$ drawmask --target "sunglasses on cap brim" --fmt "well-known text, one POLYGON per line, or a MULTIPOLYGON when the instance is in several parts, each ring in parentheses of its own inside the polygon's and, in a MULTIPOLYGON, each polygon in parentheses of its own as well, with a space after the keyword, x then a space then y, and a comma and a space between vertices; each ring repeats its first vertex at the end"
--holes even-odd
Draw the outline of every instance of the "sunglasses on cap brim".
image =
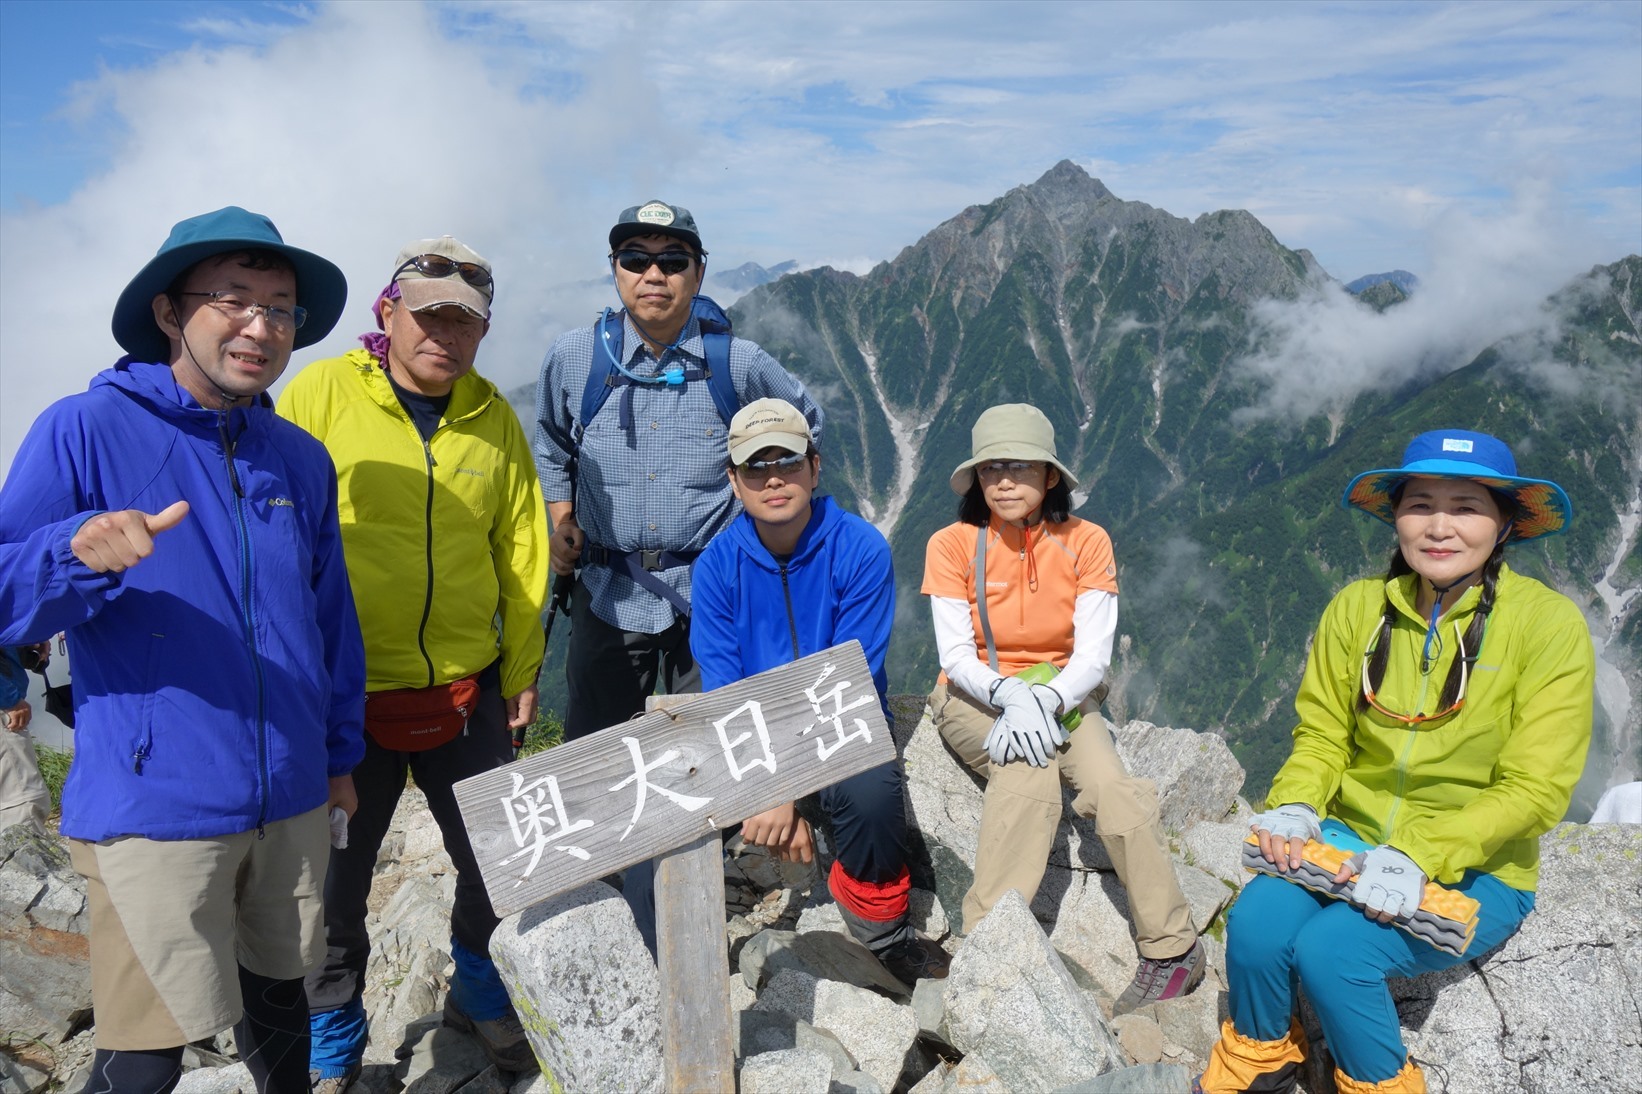
POLYGON ((493 281, 492 274, 483 266, 473 262, 460 262, 438 254, 423 254, 410 259, 395 271, 393 280, 397 280, 399 275, 413 267, 426 278, 441 279, 459 275, 464 282, 477 288, 489 287, 493 281))

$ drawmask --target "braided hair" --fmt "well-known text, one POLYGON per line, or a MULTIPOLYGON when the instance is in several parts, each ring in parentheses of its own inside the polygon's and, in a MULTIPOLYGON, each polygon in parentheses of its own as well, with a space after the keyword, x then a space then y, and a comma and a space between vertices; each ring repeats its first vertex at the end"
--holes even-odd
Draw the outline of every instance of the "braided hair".
MULTIPOLYGON (((1481 590, 1477 607, 1462 640, 1462 655, 1454 657, 1436 709, 1450 708, 1457 699, 1463 675, 1476 663, 1484 637, 1489 616, 1495 603, 1497 579, 1504 560, 1504 548, 1511 538, 1509 533, 1495 545, 1481 570, 1481 590)), ((1368 688, 1378 693, 1384 678, 1389 660, 1392 629, 1398 613, 1388 594, 1385 599, 1379 630, 1367 668, 1368 688)), ((1507 529, 1511 529, 1519 508, 1514 496, 1489 489, 1500 509, 1502 522, 1507 529)), ((1386 583, 1413 572, 1400 547, 1393 550, 1386 576, 1386 583)), ((1394 488, 1390 495, 1394 508, 1400 504, 1406 481, 1394 488)), ((1357 701, 1358 712, 1366 711, 1369 706, 1367 692, 1360 692, 1357 701)))

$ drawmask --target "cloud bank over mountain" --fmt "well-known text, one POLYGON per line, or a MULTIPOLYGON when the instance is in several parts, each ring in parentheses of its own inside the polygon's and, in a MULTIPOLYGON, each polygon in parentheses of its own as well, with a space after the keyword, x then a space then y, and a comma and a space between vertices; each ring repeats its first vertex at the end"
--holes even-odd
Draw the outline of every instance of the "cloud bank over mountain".
MULTIPOLYGON (((1255 347, 1236 364, 1267 385, 1263 400, 1240 413, 1243 420, 1299 417, 1340 408, 1365 391, 1388 391, 1413 380, 1427 380, 1469 364, 1482 350, 1503 339, 1526 338, 1537 345, 1554 341, 1564 315, 1545 303, 1578 270, 1595 243, 1543 183, 1522 184, 1505 214, 1490 219, 1461 209, 1450 210, 1433 224, 1424 275, 1405 303, 1378 313, 1333 282, 1295 300, 1268 300, 1256 308, 1255 347)), ((1548 370, 1546 380, 1560 382, 1568 370, 1548 370)))

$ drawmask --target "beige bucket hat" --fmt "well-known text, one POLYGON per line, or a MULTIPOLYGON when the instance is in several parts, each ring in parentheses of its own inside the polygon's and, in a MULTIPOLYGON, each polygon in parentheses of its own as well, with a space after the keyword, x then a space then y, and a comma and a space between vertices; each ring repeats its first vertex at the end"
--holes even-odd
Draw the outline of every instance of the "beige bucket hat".
POLYGON ((1053 425, 1042 412, 1030 404, 1014 403, 994 406, 981 413, 972 430, 972 456, 954 470, 949 480, 952 490, 959 495, 967 494, 974 480, 974 468, 979 464, 995 460, 1016 460, 1048 463, 1056 468, 1069 489, 1077 489, 1077 479, 1057 457, 1053 425))

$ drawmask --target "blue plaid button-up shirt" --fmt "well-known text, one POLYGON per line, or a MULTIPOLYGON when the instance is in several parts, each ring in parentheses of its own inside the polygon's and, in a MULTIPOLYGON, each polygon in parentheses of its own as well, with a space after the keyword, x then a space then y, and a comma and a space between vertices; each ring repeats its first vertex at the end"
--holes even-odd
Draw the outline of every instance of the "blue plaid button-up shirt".
MULTIPOLYGON (((557 338, 542 365, 538 382, 534 455, 546 502, 573 501, 576 520, 590 543, 621 551, 650 550, 697 552, 732 521, 738 509, 727 478, 727 425, 719 415, 705 379, 681 385, 634 385, 613 391, 576 444, 577 418, 596 347, 593 327, 572 330, 557 338), (630 398, 631 428, 622 427, 621 401, 630 398)), ((667 601, 606 566, 588 566, 580 574, 596 615, 625 631, 655 634, 672 625, 678 613, 667 601)), ((741 405, 766 396, 787 400, 803 411, 818 442, 824 416, 797 379, 753 342, 734 337, 730 350, 731 376, 741 405)), ((659 375, 665 363, 679 361, 693 368, 704 364, 704 346, 696 319, 690 319, 679 344, 656 359, 630 321, 624 321, 623 366, 638 376, 659 375)), ((688 600, 691 586, 690 568, 682 565, 657 575, 688 600)))

